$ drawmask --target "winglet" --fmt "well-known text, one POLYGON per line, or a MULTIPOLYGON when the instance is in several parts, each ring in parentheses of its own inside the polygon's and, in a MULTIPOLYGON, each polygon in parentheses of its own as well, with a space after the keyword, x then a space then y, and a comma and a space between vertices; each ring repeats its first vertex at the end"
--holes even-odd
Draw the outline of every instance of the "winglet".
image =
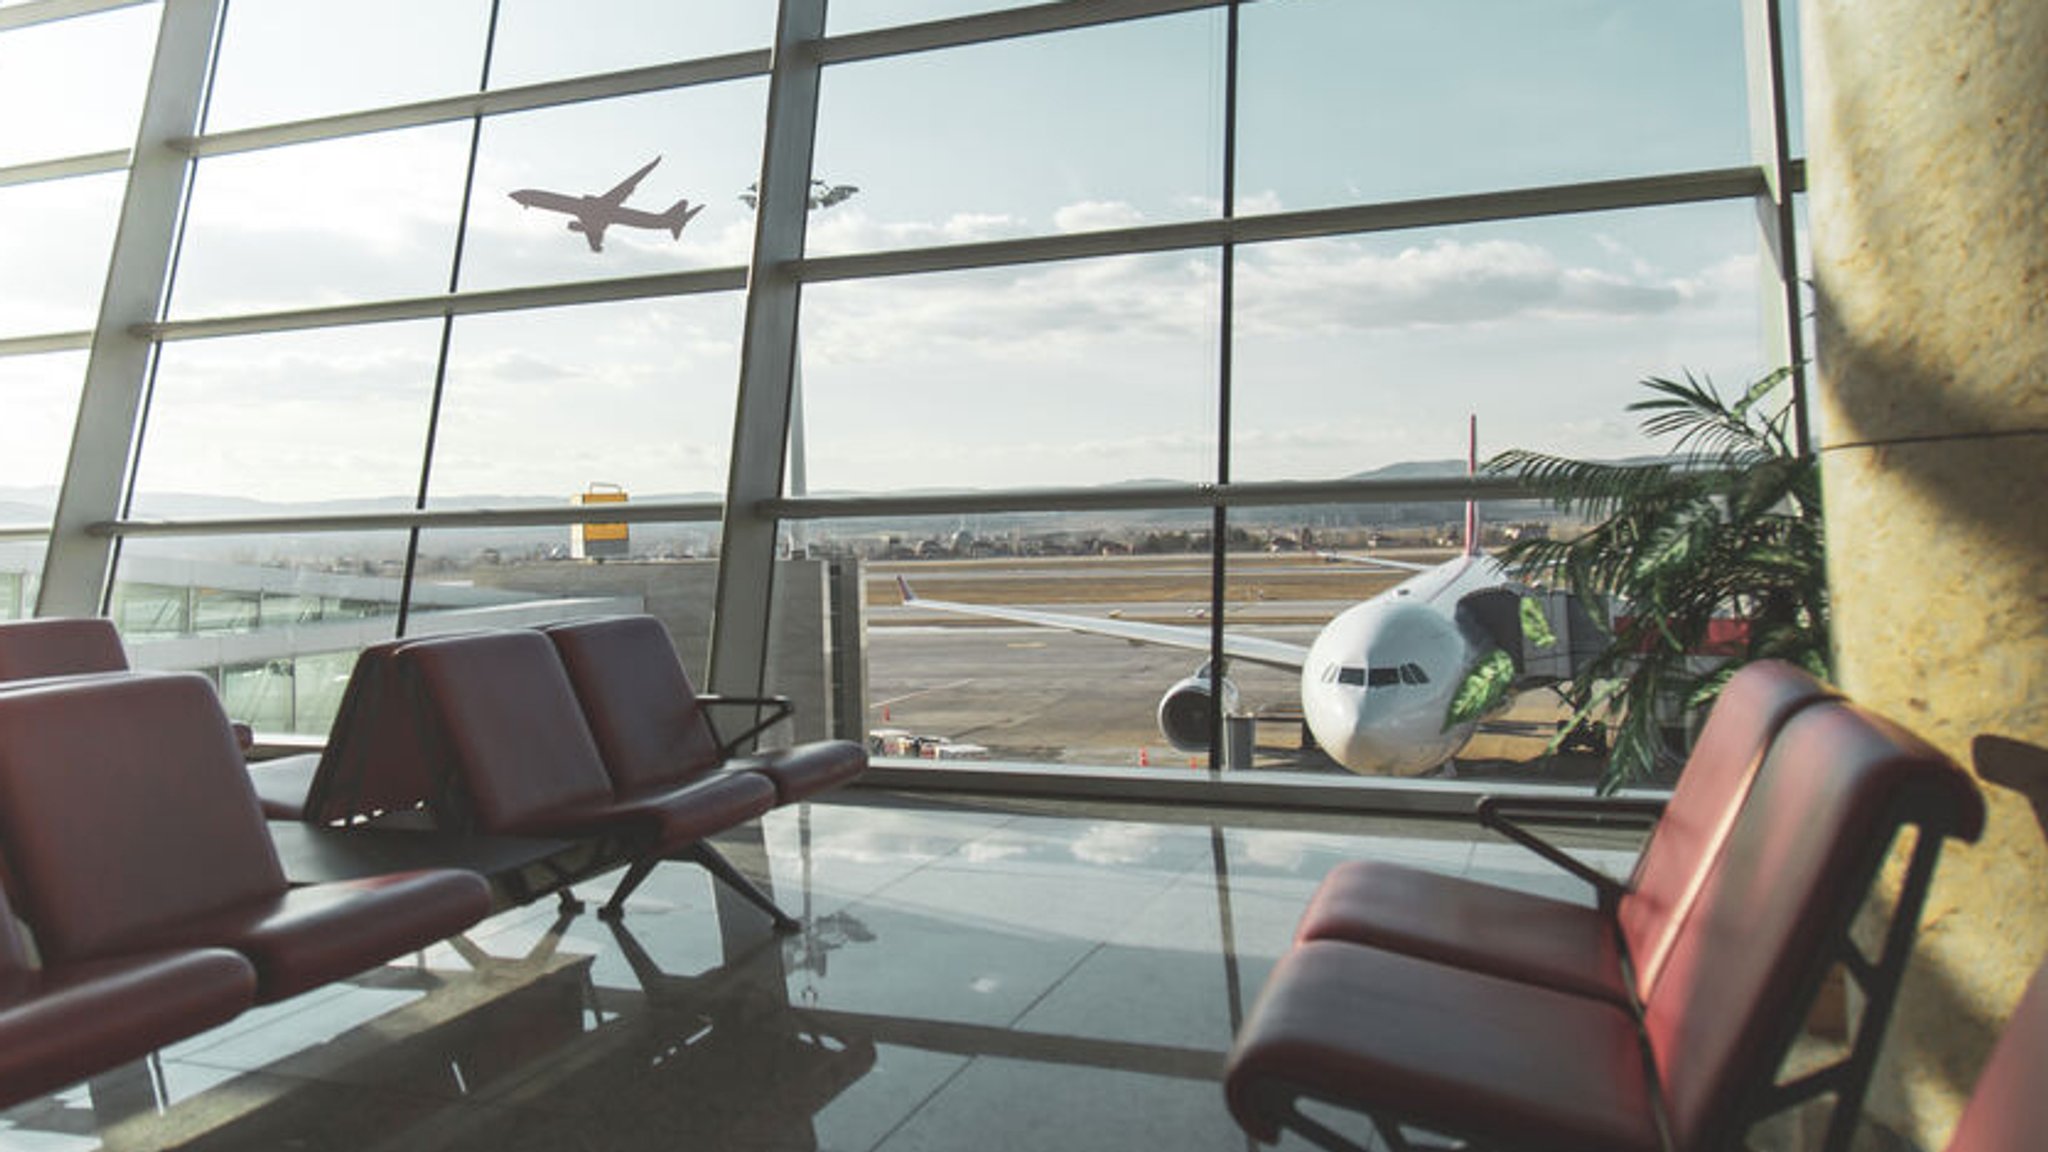
MULTIPOLYGON (((1476 555, 1479 550, 1480 536, 1477 501, 1468 499, 1466 503, 1464 531, 1465 539, 1464 551, 1466 555, 1476 555)), ((1476 413, 1468 416, 1468 477, 1477 475, 1476 424, 1476 413)))
POLYGON ((902 603, 908 604, 916 601, 917 597, 905 577, 899 574, 896 578, 902 603))

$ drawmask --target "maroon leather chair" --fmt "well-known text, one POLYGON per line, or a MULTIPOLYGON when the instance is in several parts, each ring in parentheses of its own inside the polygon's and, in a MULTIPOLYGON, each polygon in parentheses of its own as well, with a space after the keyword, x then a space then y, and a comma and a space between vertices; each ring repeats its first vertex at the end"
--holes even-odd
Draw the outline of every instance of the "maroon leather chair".
POLYGON ((1765 661, 1743 667, 1724 688, 1630 878, 1622 884, 1555 850, 1513 821, 1514 814, 1586 819, 1632 810, 1629 804, 1591 798, 1525 799, 1481 802, 1483 818, 1587 881, 1598 897, 1594 907, 1382 861, 1364 860, 1340 864, 1320 885, 1297 928, 1297 939, 1351 941, 1627 1005, 1645 999, 1661 971, 1672 940, 1718 855, 1771 743, 1787 720, 1806 706, 1836 697, 1834 692, 1791 664, 1765 661))
POLYGON ((221 946, 243 954, 256 968, 258 1001, 274 1001, 361 971, 464 930, 488 913, 491 894, 481 877, 459 869, 408 872, 364 880, 288 888, 232 732, 209 683, 193 673, 140 673, 0 691, 0 847, 21 916, 33 927, 46 964, 64 966, 159 949, 221 946))
POLYGON ((1928 745, 1845 702, 1826 701, 1806 706, 1785 723, 1667 952, 1667 959, 1638 1012, 1602 996, 1585 996, 1350 941, 1313 939, 1297 944, 1278 965, 1234 1043, 1224 1075, 1228 1107, 1249 1135, 1270 1142, 1288 1127, 1331 1149, 1348 1141, 1299 1106, 1304 1099, 1364 1114, 1390 1146, 1405 1149, 1404 1124, 1490 1146, 1599 1152, 1710 1152, 1738 1146, 1759 1119, 1827 1096, 1833 1100, 1827 1148, 1846 1149, 1944 837, 1974 838, 1982 831, 1983 802, 1968 778, 1928 745), (1864 1003, 1841 1059, 1778 1079, 1826 974, 1839 964, 1858 982, 1864 1003), (1896 836, 1904 833, 1913 844, 1899 899, 1875 957, 1858 947, 1849 930, 1896 836))
POLYGON ((0 682, 94 673, 127 671, 130 667, 122 642, 111 621, 101 617, 53 617, 0 622, 0 682))
POLYGON ((230 1020, 254 1002, 257 976, 247 961, 233 951, 208 949, 166 951, 58 966, 32 965, 4 894, 0 892, 0 1108, 5 1108, 144 1056, 158 1048, 230 1020))
POLYGON ((778 805, 795 802, 853 780, 867 768, 866 747, 846 740, 817 741, 741 757, 737 749, 790 713, 786 698, 733 698, 697 693, 664 627, 652 616, 638 615, 575 621, 541 629, 555 645, 608 773, 622 796, 681 786, 724 768, 759 773, 774 782, 778 805), (721 739, 710 710, 721 705, 767 712, 731 739, 721 739))
POLYGON ((664 790, 643 789, 622 796, 607 773, 554 646, 537 631, 515 630, 424 639, 399 646, 392 657, 406 696, 413 702, 426 759, 441 776, 429 791, 437 826, 495 835, 594 838, 608 842, 605 851, 626 863, 628 869, 599 915, 612 919, 622 914, 625 900, 662 860, 694 860, 769 915, 782 931, 797 925, 707 843, 709 837, 762 815, 776 804, 776 789, 766 775, 721 772, 664 790))
MULTIPOLYGON (((87 675, 124 673, 131 669, 125 647, 112 621, 103 617, 54 617, 0 622, 0 682, 87 675)), ((250 727, 237 721, 231 726, 239 746, 246 751, 254 745, 254 734, 250 727)), ((274 810, 266 798, 266 814, 284 815, 283 809, 274 810)))
POLYGON ((2048 1131, 2048 1095, 2042 1088, 2048 1081, 2048 964, 2044 964, 2035 974, 1984 1067, 1947 1147, 1947 1152, 2031 1152, 2040 1148, 2048 1131))

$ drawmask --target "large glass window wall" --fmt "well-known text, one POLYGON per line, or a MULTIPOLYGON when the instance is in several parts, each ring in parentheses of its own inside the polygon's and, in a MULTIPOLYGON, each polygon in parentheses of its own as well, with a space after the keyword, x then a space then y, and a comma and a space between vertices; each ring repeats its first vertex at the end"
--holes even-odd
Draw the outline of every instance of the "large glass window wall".
MULTIPOLYGON (((268 0, 227 7, 219 59, 181 220, 178 203, 155 207, 180 226, 166 317, 128 458, 89 462, 126 478, 122 517, 167 519, 123 541, 103 600, 137 643, 239 637, 175 657, 213 670, 243 718, 318 733, 331 718, 325 684, 370 639, 542 599, 648 610, 670 621, 693 675, 719 677, 719 574, 774 587, 762 666, 727 674, 812 701, 825 732, 862 737, 899 765, 976 759, 1033 769, 1107 770, 1186 782, 1229 773, 1347 779, 1335 753, 1305 736, 1302 677, 1282 659, 1231 658, 1227 689, 1198 675, 1221 628, 1270 651, 1309 646, 1344 609, 1400 578, 1324 552, 1433 562, 1456 554, 1462 503, 1373 493, 1374 481, 1438 480, 1454 492, 1464 472, 1464 419, 1479 417, 1479 455, 1514 446, 1618 458, 1651 450, 1624 409, 1643 375, 1707 374, 1732 387, 1778 364, 1785 286, 1762 253, 1756 100, 1737 0, 1666 5, 1303 1, 1120 8, 1113 19, 1084 6, 836 2, 817 50, 771 61, 770 2, 644 13, 628 0, 573 11, 526 0, 402 5, 381 16, 268 0), (1163 702, 1229 699, 1249 757, 1179 746, 1159 728, 1163 702), (971 614, 929 601, 1048 612, 1173 630, 1161 647, 971 614), (595 549, 571 502, 621 497, 658 515, 595 549), (629 184, 600 241, 565 200, 629 184), (794 217, 755 207, 763 177, 810 186, 794 217), (753 519, 779 520, 774 556, 735 546, 753 519), (332 68, 373 35, 388 67, 332 68), (771 109, 772 68, 796 99, 771 109)), ((86 326, 84 303, 0 328, 0 388, 76 353, 24 355, 22 342, 86 326)), ((84 210, 61 193, 118 176, 15 182, 53 212, 84 210)), ((1494 547, 1525 509, 1488 503, 1494 547)), ((61 428, 34 433, 50 472, 61 428)), ((1482 754, 1528 763, 1530 742, 1482 754)))

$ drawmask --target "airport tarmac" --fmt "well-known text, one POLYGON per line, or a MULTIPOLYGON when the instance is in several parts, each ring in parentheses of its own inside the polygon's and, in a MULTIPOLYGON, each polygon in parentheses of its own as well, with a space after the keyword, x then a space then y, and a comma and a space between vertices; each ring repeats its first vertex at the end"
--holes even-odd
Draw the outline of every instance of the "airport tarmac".
MULTIPOLYGON (((1204 663, 1201 653, 953 615, 901 603, 895 579, 901 574, 922 597, 1207 627, 1209 564, 1207 556, 1114 556, 871 563, 868 567, 868 726, 982 746, 991 760, 1098 766, 1207 770, 1207 754, 1174 750, 1159 731, 1155 713, 1163 693, 1204 663)), ((1403 575, 1296 554, 1233 557, 1225 615, 1233 628, 1306 646, 1324 623, 1355 602, 1398 582, 1403 575)), ((1458 776, 1589 782, 1599 769, 1586 755, 1547 756, 1546 749, 1562 711, 1553 692, 1527 692, 1508 713, 1474 738, 1455 763, 1458 776)), ((1256 715, 1253 771, 1345 771, 1302 736, 1297 674, 1238 662, 1229 675, 1238 688, 1240 712, 1256 715)), ((1433 563, 1449 553, 1403 553, 1399 558, 1433 563)))

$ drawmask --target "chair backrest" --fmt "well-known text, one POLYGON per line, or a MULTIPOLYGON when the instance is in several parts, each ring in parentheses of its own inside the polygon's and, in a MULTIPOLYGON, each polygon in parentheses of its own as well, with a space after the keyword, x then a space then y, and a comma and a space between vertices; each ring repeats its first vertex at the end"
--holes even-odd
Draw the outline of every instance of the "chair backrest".
POLYGON ((415 706, 400 684, 394 658, 398 649, 413 641, 401 639, 370 645, 359 653, 307 793, 303 817, 307 823, 331 823, 427 806, 438 779, 422 742, 415 706))
MULTIPOLYGON (((1798 711, 1775 740, 1698 897, 1678 929, 1664 972, 1643 1006, 1643 1025, 1660 1080, 1675 1149, 1735 1147, 1794 1039, 1821 979, 1848 944, 1850 925, 1899 830, 1917 824, 1915 868, 1931 868, 1943 836, 1974 839, 1983 826, 1983 802, 1968 778, 1940 753, 1902 730, 1843 701, 1823 701, 1798 711)), ((1887 1004, 1910 943, 1920 895, 1898 901, 1906 930, 1895 934, 1863 990, 1872 1001, 1887 1004)), ((1867 1011, 1855 1042, 1875 1045, 1882 1036, 1882 1011, 1873 1025, 1867 1011)), ((1860 1107, 1861 1082, 1839 1093, 1836 1107, 1860 1107)))
POLYGON ((111 620, 101 617, 53 617, 0 623, 0 681, 6 681, 90 673, 127 671, 130 666, 121 639, 111 620))
POLYGON ((1981 1072, 1947 1148, 1947 1152, 2031 1152, 2039 1147, 2048 1128, 2048 1094, 2041 1089, 2048 1083, 2048 963, 2036 972, 1981 1072))
POLYGON ((554 647, 543 635, 529 629, 430 638, 402 646, 395 655, 405 689, 417 705, 435 763, 447 772, 452 786, 436 807, 437 821, 445 825, 488 833, 519 833, 529 820, 563 809, 610 800, 614 792, 554 647))
POLYGON ((1671 944, 1727 836, 1771 744, 1792 714, 1817 701, 1835 698, 1834 691, 1790 663, 1759 660, 1733 674, 1714 704, 1652 835, 1645 844, 1628 887, 1616 907, 1617 922, 1632 964, 1638 1001, 1646 999, 1662 971, 1671 944))
POLYGON ((556 648, 615 789, 624 794, 679 785, 717 767, 723 759, 719 742, 669 636, 657 619, 642 615, 575 621, 541 629, 556 648))
POLYGON ((285 890, 284 876, 230 726, 210 683, 191 673, 139 673, 34 687, 0 694, 0 843, 23 918, 34 926, 43 960, 55 964, 123 951, 124 942, 208 912, 285 890))

